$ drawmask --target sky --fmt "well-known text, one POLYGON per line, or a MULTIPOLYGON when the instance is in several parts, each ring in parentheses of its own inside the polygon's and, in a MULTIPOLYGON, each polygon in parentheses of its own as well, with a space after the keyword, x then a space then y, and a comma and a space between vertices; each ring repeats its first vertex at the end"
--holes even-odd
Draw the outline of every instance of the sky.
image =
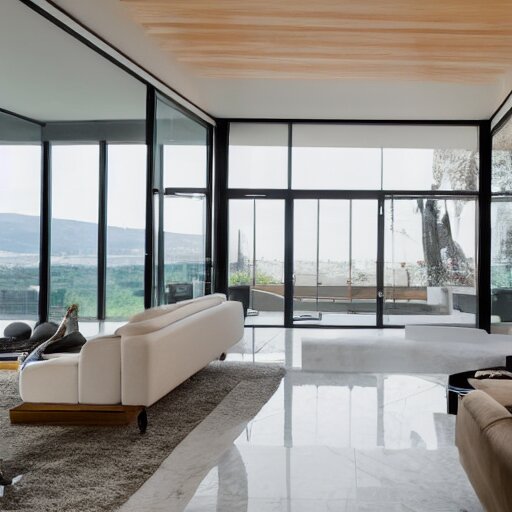
MULTIPOLYGON (((380 188, 380 148, 295 148, 292 156, 294 183, 299 187, 330 188, 380 188)), ((78 146, 54 145, 52 151, 52 211, 54 218, 71 219, 97 223, 98 207, 98 181, 96 172, 99 155, 97 145, 78 146)), ((109 172, 108 222, 111 226, 143 229, 145 225, 145 186, 146 150, 144 145, 123 146, 111 145, 108 152, 109 172)), ((0 212, 39 215, 41 150, 39 146, 0 146, 0 171, 2 179, 0 190, 0 212)), ((287 166, 287 149, 282 147, 239 146, 230 150, 230 184, 241 186, 286 186, 287 166)), ((432 166, 433 150, 387 149, 383 152, 384 188, 429 189, 432 181, 432 166)), ((348 256, 348 235, 350 224, 349 201, 320 201, 320 260, 345 260, 348 256)), ((256 219, 257 258, 282 260, 284 249, 284 201, 256 200, 256 219)), ((415 200, 395 202, 395 222, 394 255, 398 260, 415 261, 423 258, 421 239, 421 223, 415 200)), ((352 258, 367 259, 376 254, 377 206, 374 200, 352 201, 352 258)), ((164 206, 165 231, 200 234, 205 230, 205 202, 198 198, 167 198, 164 206)), ((165 162, 169 169, 178 168, 187 170, 179 176, 188 177, 189 181, 173 181, 172 174, 167 174, 165 185, 182 185, 203 186, 206 152, 199 146, 172 147, 165 152, 165 162)), ((300 199, 295 205, 295 254, 297 259, 312 260, 316 258, 317 201, 300 199)), ((230 239, 230 259, 236 258, 238 229, 242 229, 247 250, 252 256, 253 200, 231 201, 230 239)), ((453 225, 454 232, 466 255, 474 257, 475 235, 475 205, 468 203, 463 210, 459 227, 453 225)), ((389 233, 386 239, 387 258, 391 245, 389 233)), ((453 203, 449 202, 449 210, 454 220, 453 203)))
MULTIPOLYGON (((98 219, 98 173, 99 149, 97 145, 53 145, 52 150, 52 217, 58 219, 69 219, 96 223, 98 219)), ((142 145, 110 145, 108 153, 109 170, 108 177, 108 225, 116 227, 145 229, 146 187, 146 147, 142 145)), ((0 148, 0 171, 2 183, 0 190, 0 212, 15 213, 29 215, 40 215, 40 178, 41 150, 39 146, 1 146, 0 148)), ((175 198, 165 215, 165 230, 180 233, 201 234, 204 229, 204 206, 201 201, 175 198), (180 204, 179 211, 176 215, 176 203, 180 204)), ((175 160, 179 157, 190 163, 190 156, 194 157, 195 165, 182 166, 195 184, 200 183, 199 166, 205 169, 205 158, 186 147, 181 150, 175 150, 167 156, 175 160)), ((180 182, 169 182, 167 186, 177 186, 180 182)))

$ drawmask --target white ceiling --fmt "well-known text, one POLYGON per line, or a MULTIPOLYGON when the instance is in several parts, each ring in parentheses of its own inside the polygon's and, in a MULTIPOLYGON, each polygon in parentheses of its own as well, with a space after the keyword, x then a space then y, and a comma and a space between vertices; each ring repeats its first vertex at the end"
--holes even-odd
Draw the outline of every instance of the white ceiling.
POLYGON ((145 119, 145 89, 144 85, 93 51, 17 0, 1 0, 0 6, 0 107, 41 121, 68 120, 145 119))
MULTIPOLYGON (((512 75, 498 82, 485 85, 434 83, 414 81, 291 79, 232 79, 200 77, 165 53, 146 34, 142 27, 133 22, 119 0, 54 0, 57 4, 181 94, 215 117, 263 118, 357 119, 485 119, 490 117, 512 88, 512 75)), ((11 66, 16 72, 10 86, 0 81, 0 97, 9 98, 15 111, 22 112, 23 98, 50 92, 55 75, 67 94, 59 94, 58 100, 39 106, 40 113, 31 115, 41 118, 58 110, 59 103, 67 102, 66 111, 74 104, 73 115, 97 118, 97 112, 91 113, 86 105, 76 104, 76 96, 94 99, 94 104, 103 106, 105 111, 119 118, 133 117, 134 112, 129 110, 130 97, 137 94, 136 82, 89 50, 53 28, 51 40, 56 55, 49 67, 44 57, 53 54, 35 45, 36 54, 32 55, 33 36, 37 20, 31 20, 30 27, 16 17, 16 23, 6 22, 0 10, 0 60, 8 59, 12 52, 16 55, 21 47, 30 48, 22 63, 19 58, 11 58, 11 66), (4 29, 9 30, 11 39, 17 35, 19 44, 16 49, 4 50, 4 29), (41 70, 34 83, 33 65, 41 70), (66 38, 66 45, 56 41, 62 37, 66 38), (80 61, 80 69, 69 69, 80 61)), ((17 0, 1 3, 1 10, 18 4, 17 0)), ((2 99, 2 107, 9 108, 2 99)))

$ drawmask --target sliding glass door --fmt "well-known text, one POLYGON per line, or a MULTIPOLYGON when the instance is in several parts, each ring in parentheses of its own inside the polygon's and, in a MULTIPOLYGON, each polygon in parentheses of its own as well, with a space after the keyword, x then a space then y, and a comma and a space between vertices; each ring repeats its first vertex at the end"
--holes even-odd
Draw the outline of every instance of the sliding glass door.
POLYGON ((229 239, 228 294, 232 300, 241 300, 246 316, 246 325, 284 325, 284 221, 285 209, 284 200, 248 199, 232 199, 229 203, 229 239))
MULTIPOLYGON (((391 123, 291 122, 232 122, 229 126, 227 197, 229 204, 229 288, 238 285, 250 287, 247 324, 297 326, 382 327, 421 324, 477 325, 478 242, 479 156, 478 128, 475 124, 448 125, 423 123, 411 125, 391 123), (267 257, 257 254, 265 245, 258 241, 260 231, 268 237, 279 227, 271 245, 281 251, 283 278, 266 271, 267 257), (269 291, 279 297, 279 315, 267 304, 254 307, 255 296, 269 291), (260 205, 282 203, 280 212, 259 213, 260 205), (270 283, 262 283, 263 274, 269 274, 270 283), (284 245, 276 245, 276 240, 284 240, 284 245)), ((508 153, 500 152, 510 146, 505 142, 499 142, 497 174, 506 175, 508 153)), ((508 272, 505 250, 499 249, 500 277, 508 272)))
POLYGON ((385 205, 384 324, 401 325, 422 323, 475 325, 477 309, 476 212, 476 199, 471 197, 429 196, 425 197, 386 197, 385 205))
POLYGON ((377 278, 378 200, 332 199, 296 199, 294 203, 294 217, 293 322, 303 324, 313 323, 323 325, 364 325, 375 326, 377 318, 377 278))

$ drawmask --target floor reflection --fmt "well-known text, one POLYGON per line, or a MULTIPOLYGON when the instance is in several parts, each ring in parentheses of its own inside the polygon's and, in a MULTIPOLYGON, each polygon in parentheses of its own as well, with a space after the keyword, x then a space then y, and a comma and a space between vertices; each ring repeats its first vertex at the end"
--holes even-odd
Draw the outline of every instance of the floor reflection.
MULTIPOLYGON (((301 342, 303 336, 311 336, 313 331, 273 329, 247 329, 245 339, 228 355, 228 359, 252 362, 278 362, 286 366, 287 373, 278 389, 256 413, 248 404, 247 391, 238 387, 179 445, 146 484, 121 508, 122 512, 158 511, 195 512, 339 512, 371 511, 444 512, 481 512, 481 507, 458 461, 457 449, 454 445, 454 417, 445 414, 445 375, 422 375, 372 374, 305 371, 301 368, 301 342)), ((376 336, 393 336, 392 332, 374 331, 376 336)), ((314 334, 331 338, 337 334, 324 332, 314 334)), ((354 331, 353 337, 364 335, 354 331)))

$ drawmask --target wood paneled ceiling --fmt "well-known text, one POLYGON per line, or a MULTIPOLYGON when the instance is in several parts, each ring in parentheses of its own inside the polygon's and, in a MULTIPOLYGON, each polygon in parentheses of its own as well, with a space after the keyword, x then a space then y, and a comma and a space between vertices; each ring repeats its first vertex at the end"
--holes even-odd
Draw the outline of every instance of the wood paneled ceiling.
POLYGON ((512 71, 512 0, 201 0, 120 0, 133 20, 143 26, 148 35, 175 59, 185 64, 198 75, 217 78, 278 78, 420 80, 457 83, 489 83, 512 71))

